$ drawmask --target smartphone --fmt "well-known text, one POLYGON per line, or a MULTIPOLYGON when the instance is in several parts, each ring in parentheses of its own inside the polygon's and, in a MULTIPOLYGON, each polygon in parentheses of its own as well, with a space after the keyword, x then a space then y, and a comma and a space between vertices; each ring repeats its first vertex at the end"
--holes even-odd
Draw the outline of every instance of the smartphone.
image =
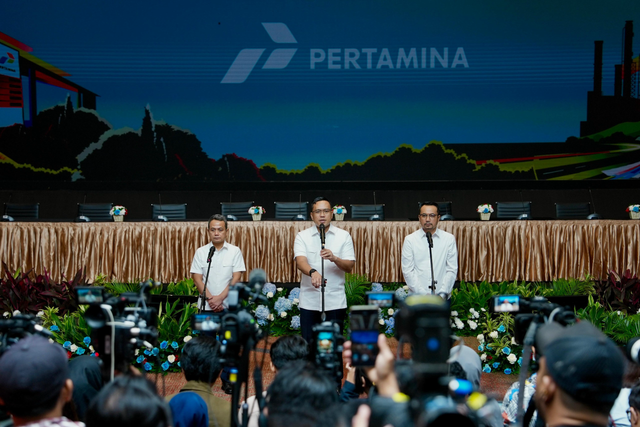
POLYGON ((90 287, 75 287, 78 303, 79 304, 96 304, 104 302, 104 287, 99 287, 92 286, 90 287))
POLYGON ((197 313, 192 316, 192 328, 195 330, 207 332, 214 332, 219 330, 221 326, 221 317, 219 314, 209 313, 197 313))
POLYGON ((365 306, 352 306, 350 310, 350 318, 352 361, 352 366, 373 366, 379 351, 377 342, 379 333, 378 318, 379 308, 375 305, 367 305, 365 306))
POLYGON ((366 293, 368 301, 368 304, 382 308, 389 308, 393 307, 394 299, 394 292, 388 291, 377 292, 373 291, 370 291, 366 293))
POLYGON ((490 302, 490 311, 497 312, 520 312, 520 296, 516 295, 501 295, 499 296, 495 296, 490 302))

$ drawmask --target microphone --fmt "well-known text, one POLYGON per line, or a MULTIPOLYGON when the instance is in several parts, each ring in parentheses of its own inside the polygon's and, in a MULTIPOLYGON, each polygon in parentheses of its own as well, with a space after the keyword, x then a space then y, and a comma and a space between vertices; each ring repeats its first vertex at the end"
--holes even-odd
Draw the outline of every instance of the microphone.
POLYGON ((326 248, 325 247, 325 226, 324 224, 320 224, 319 226, 319 230, 321 242, 322 249, 326 248))
POLYGON ((267 278, 266 277, 266 272, 262 269, 258 268, 252 270, 249 275, 249 280, 248 287, 256 292, 261 292, 262 288, 266 282, 267 278))
POLYGON ((635 337, 629 341, 626 347, 626 354, 628 358, 632 361, 637 364, 639 363, 640 349, 640 337, 635 337))
POLYGON ((211 263, 211 261, 215 251, 215 247, 213 244, 208 254, 207 261, 207 263, 211 263))
POLYGON ((429 247, 433 248, 433 243, 432 236, 431 232, 426 231, 426 237, 428 241, 429 247))

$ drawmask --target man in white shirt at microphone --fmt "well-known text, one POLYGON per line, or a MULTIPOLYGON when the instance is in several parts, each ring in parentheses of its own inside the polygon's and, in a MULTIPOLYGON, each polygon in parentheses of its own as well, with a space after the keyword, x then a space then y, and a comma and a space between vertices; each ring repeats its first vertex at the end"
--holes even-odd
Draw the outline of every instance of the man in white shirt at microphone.
POLYGON ((458 266, 458 256, 455 238, 452 234, 437 228, 440 217, 438 205, 434 202, 422 202, 420 208, 419 215, 420 229, 406 237, 402 249, 402 269, 405 281, 411 291, 416 294, 434 294, 439 295, 444 299, 449 299, 457 276, 458 266), (432 284, 429 241, 432 240, 433 274, 436 280, 435 291, 431 288, 432 284))
POLYGON ((322 302, 322 264, 324 259, 324 277, 326 284, 324 295, 324 308, 327 321, 332 320, 337 322, 343 329, 347 306, 345 288, 345 273, 351 272, 355 264, 355 256, 352 238, 348 232, 331 224, 333 212, 331 205, 328 200, 323 197, 318 197, 313 202, 311 208, 311 219, 315 222, 313 226, 298 233, 295 239, 294 248, 294 255, 297 267, 302 273, 300 285, 300 319, 302 336, 309 342, 312 337, 312 326, 321 322, 322 302), (321 240, 324 233, 324 241, 321 240))
MULTIPOLYGON (((228 307, 226 300, 229 290, 229 286, 235 284, 240 281, 242 273, 246 271, 244 260, 241 252, 238 247, 226 242, 227 232, 227 220, 223 215, 215 214, 208 220, 207 233, 211 243, 197 249, 190 270, 196 286, 201 294, 205 288, 205 280, 207 280, 204 309, 209 311, 220 312, 228 307)), ((198 301, 198 307, 202 307, 201 296, 198 301)))

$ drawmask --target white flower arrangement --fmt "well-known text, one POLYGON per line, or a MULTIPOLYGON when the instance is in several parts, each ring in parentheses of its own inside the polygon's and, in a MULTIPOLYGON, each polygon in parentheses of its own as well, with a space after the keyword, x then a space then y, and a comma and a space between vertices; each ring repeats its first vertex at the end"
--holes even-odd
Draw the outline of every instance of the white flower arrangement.
POLYGON ((480 344, 484 343, 485 339, 484 335, 483 334, 479 334, 477 337, 477 339, 480 344))
POLYGON ((477 328, 477 323, 471 320, 467 320, 467 322, 472 330, 478 329, 477 328))
POLYGON ((280 317, 282 318, 286 318, 287 317, 287 313, 284 311, 280 313, 280 317))
POLYGON ((451 311, 451 315, 452 317, 456 317, 458 316, 458 312, 454 310, 455 311, 451 311))
POLYGON ((192 339, 192 336, 188 335, 183 338, 183 342, 187 343, 188 342, 192 339))
POLYGON ((379 319, 379 323, 380 325, 384 325, 385 324, 384 319, 380 318, 382 319, 379 319))
POLYGON ((170 355, 167 357, 167 361, 170 363, 174 363, 176 358, 175 355, 170 355))
POLYGON ((494 210, 491 204, 482 204, 478 206, 477 211, 477 212, 482 213, 493 213, 494 211, 494 210))
POLYGON ((499 335, 497 331, 492 331, 489 335, 490 338, 497 339, 499 335))
POLYGON ((113 206, 110 211, 110 215, 115 216, 123 216, 128 214, 128 213, 127 209, 124 206, 118 205, 114 206, 113 206))
POLYGON ((333 207, 333 213, 336 214, 346 214, 347 212, 347 210, 345 206, 341 205, 336 205, 334 206, 333 207))
POLYGON ((248 209, 248 213, 253 215, 262 214, 266 213, 266 210, 261 206, 252 206, 248 209))
POLYGON ((515 364, 517 360, 517 356, 514 354, 512 353, 508 355, 507 359, 511 365, 515 364))
POLYGON ((626 209, 627 212, 640 212, 640 204, 631 204, 633 205, 629 205, 626 209))

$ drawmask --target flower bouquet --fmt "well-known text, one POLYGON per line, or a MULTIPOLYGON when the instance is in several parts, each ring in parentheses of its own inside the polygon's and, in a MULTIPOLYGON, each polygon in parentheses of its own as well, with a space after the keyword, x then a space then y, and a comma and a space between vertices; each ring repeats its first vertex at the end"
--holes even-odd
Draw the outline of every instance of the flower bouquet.
POLYGON ((632 204, 634 205, 629 205, 626 209, 627 213, 628 212, 631 219, 640 219, 640 204, 632 204))
POLYGON ((121 222, 124 220, 124 216, 127 215, 128 211, 127 210, 124 206, 117 205, 112 207, 110 211, 110 215, 112 215, 115 222, 121 222))
POLYGON ((251 206, 247 212, 251 214, 254 221, 260 221, 261 219, 262 214, 263 214, 267 211, 261 206, 251 206))
POLYGON ((481 221, 482 220, 489 220, 491 215, 494 211, 494 210, 491 204, 482 204, 478 206, 477 210, 480 214, 481 221))
POLYGON ((333 207, 333 211, 334 217, 337 221, 341 221, 344 219, 344 215, 347 213, 347 209, 342 205, 336 205, 334 206, 333 207))

